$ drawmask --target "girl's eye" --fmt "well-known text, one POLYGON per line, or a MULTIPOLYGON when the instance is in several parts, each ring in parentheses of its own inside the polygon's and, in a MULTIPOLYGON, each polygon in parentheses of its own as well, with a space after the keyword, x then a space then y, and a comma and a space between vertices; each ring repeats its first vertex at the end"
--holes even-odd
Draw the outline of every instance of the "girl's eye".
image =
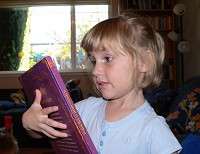
POLYGON ((106 62, 108 62, 112 61, 113 58, 111 57, 105 57, 104 60, 106 62))
POLYGON ((94 57, 90 56, 89 55, 89 59, 92 64, 96 64, 96 61, 94 57))

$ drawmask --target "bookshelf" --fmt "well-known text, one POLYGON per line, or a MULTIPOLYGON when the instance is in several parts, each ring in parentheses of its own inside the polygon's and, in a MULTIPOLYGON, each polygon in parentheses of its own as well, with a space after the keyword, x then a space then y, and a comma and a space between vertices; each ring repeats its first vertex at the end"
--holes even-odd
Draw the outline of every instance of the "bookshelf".
POLYGON ((174 0, 118 0, 119 6, 119 14, 125 14, 129 15, 133 14, 137 14, 144 17, 151 26, 160 33, 164 40, 165 44, 165 58, 163 66, 164 78, 164 79, 163 83, 169 88, 175 90, 176 88, 176 60, 175 47, 175 43, 167 37, 167 35, 170 31, 174 30, 174 11, 173 13, 174 0))

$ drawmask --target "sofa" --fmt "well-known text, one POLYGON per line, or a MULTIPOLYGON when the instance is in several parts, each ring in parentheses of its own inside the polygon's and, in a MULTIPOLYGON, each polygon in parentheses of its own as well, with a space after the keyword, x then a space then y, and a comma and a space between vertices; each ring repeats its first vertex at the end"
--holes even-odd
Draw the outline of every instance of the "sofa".
POLYGON ((166 118, 166 121, 170 128, 181 144, 183 148, 181 154, 195 154, 200 153, 200 76, 196 76, 189 79, 183 83, 181 87, 180 87, 176 90, 177 91, 166 88, 163 83, 162 85, 158 87, 152 87, 145 92, 145 97, 149 102, 154 109, 157 114, 166 118))

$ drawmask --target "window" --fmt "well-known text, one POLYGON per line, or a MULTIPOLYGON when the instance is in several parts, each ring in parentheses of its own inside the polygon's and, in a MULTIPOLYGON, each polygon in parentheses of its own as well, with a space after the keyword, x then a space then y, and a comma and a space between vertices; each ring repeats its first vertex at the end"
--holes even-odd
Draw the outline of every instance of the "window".
MULTIPOLYGON (((15 63, 12 68, 9 67, 8 71, 12 70, 19 71, 25 71, 34 65, 42 58, 45 56, 50 55, 53 59, 59 71, 76 72, 85 71, 86 67, 86 60, 85 54, 80 47, 80 43, 85 33, 93 26, 97 23, 108 18, 109 11, 108 5, 66 5, 64 6, 35 6, 27 8, 27 18, 24 30, 23 45, 17 56, 19 57, 19 63, 17 68, 15 63)), ((5 55, 1 55, 6 59, 11 59, 12 55, 7 53, 5 55)), ((13 61, 5 60, 3 65, 6 66, 5 63, 13 63, 13 61)), ((25 8, 17 8, 16 10, 23 9, 25 8)), ((16 55, 14 58, 16 59, 16 55)))

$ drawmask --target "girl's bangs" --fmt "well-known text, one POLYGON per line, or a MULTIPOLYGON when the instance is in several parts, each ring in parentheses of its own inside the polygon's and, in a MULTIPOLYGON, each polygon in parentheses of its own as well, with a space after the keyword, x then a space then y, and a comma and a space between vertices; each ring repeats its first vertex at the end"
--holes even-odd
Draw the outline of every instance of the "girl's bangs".
POLYGON ((115 24, 111 23, 113 22, 109 23, 105 22, 101 24, 98 24, 94 27, 88 32, 83 40, 83 41, 82 45, 85 50, 89 52, 96 51, 100 51, 106 47, 108 47, 112 48, 118 44, 119 44, 119 40, 118 29, 115 22, 115 24))

